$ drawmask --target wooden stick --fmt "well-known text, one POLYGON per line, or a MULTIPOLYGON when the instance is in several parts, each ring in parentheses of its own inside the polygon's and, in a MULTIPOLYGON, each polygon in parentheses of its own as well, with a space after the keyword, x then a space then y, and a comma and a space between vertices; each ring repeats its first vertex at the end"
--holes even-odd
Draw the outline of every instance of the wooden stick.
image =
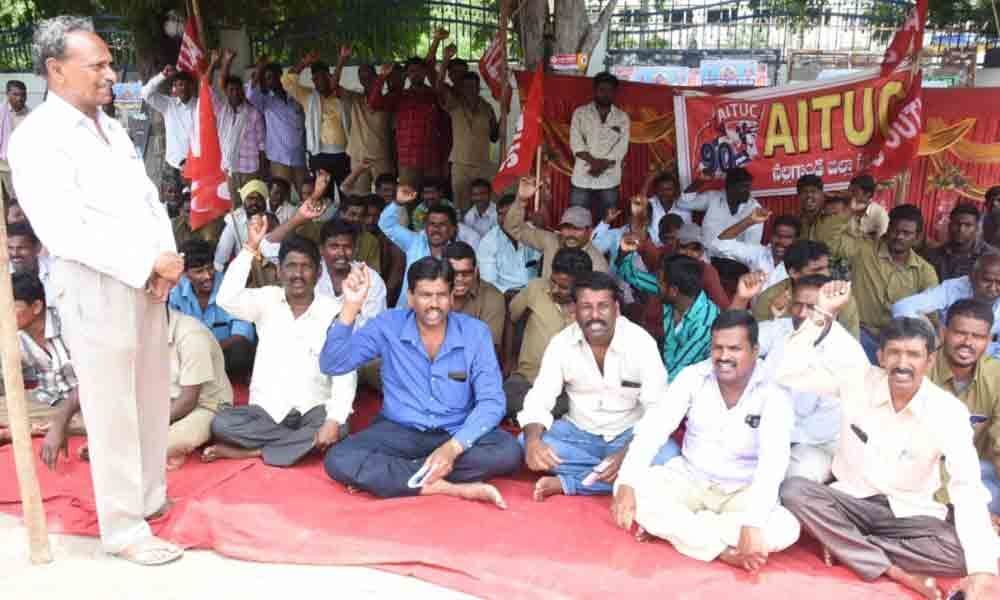
POLYGON ((539 209, 540 203, 540 192, 542 185, 541 175, 542 157, 542 145, 540 141, 536 152, 536 170, 535 177, 536 189, 534 201, 534 210, 536 213, 539 209))
POLYGON ((500 30, 501 46, 503 53, 502 84, 502 90, 500 100, 500 148, 499 155, 502 161, 506 155, 507 143, 508 113, 509 111, 505 109, 504 102, 510 92, 509 87, 509 75, 507 67, 508 62, 507 51, 507 25, 509 8, 510 4, 513 0, 501 0, 500 5, 499 26, 500 30))
POLYGON ((200 40, 203 49, 207 47, 207 41, 204 34, 203 23, 201 15, 199 0, 190 0, 191 4, 192 12, 196 22, 196 26, 200 40))
MULTIPOLYGON (((52 561, 42 497, 36 472, 21 364, 11 277, 7 275, 10 271, 5 220, 0 219, 0 270, 3 274, 0 278, 0 353, 6 390, 6 402, 11 433, 16 473, 19 487, 24 522, 27 528, 30 559, 33 564, 44 564, 52 561)), ((6 205, 1 200, 2 208, 6 215, 6 205)))

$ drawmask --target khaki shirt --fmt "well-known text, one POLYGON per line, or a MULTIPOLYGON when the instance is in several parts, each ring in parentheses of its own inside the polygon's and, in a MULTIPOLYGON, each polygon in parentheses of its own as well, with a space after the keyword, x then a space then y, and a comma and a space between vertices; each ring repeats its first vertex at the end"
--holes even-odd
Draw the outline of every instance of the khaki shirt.
MULTIPOLYGON (((771 302, 778 296, 791 288, 791 279, 786 279, 766 289, 758 296, 751 309, 752 314, 757 321, 767 321, 772 320, 770 308, 771 302)), ((838 322, 857 340, 860 336, 860 329, 858 308, 853 294, 838 316, 838 322)))
MULTIPOLYGON (((324 145, 334 145, 342 148, 347 145, 347 136, 345 131, 341 113, 342 107, 340 100, 334 94, 327 97, 320 96, 321 121, 320 128, 320 143, 324 145)), ((293 97, 308 111, 311 96, 316 89, 304 86, 300 82, 300 74, 289 72, 282 76, 281 81, 283 87, 293 97)))
MULTIPOLYGON (((523 205, 519 199, 511 205, 504 222, 504 229, 516 240, 541 252, 544 260, 541 278, 547 281, 552 273, 552 262, 556 253, 561 247, 557 233, 537 228, 525 222, 523 205)), ((589 242, 581 249, 589 255, 592 261, 592 269, 596 271, 609 272, 609 266, 604 254, 589 242)))
POLYGON ((912 250, 905 264, 901 266, 892 260, 886 244, 882 241, 869 240, 849 233, 850 216, 823 219, 818 228, 819 239, 828 245, 833 255, 847 259, 851 263, 852 281, 852 295, 857 302, 860 324, 873 335, 878 335, 880 329, 892 319, 891 308, 897 301, 921 292, 938 284, 939 280, 933 267, 912 250))
MULTIPOLYGON (((353 260, 365 263, 375 271, 381 273, 381 243, 375 235, 367 231, 359 231, 355 244, 353 260)), ((320 245, 320 234, 323 223, 311 221, 299 227, 295 233, 320 245)))
POLYGON ((513 373, 520 375, 530 382, 534 382, 539 372, 544 351, 553 337, 576 320, 571 305, 559 305, 552 298, 550 291, 551 283, 547 277, 534 279, 512 299, 509 309, 512 323, 520 320, 529 311, 519 354, 517 368, 513 373))
POLYGON ((391 158, 389 144, 389 126, 392 113, 385 111, 375 111, 368 106, 367 99, 364 94, 340 88, 340 97, 350 114, 350 131, 348 135, 347 153, 352 159, 359 162, 364 159, 382 160, 391 158))
POLYGON ((499 347, 501 346, 506 317, 506 304, 504 296, 496 287, 485 281, 480 280, 476 285, 470 288, 468 292, 469 296, 460 312, 478 319, 486 323, 489 327, 494 346, 499 347))
POLYGON ((986 354, 978 360, 971 384, 961 393, 957 392, 954 383, 954 375, 945 356, 939 351, 935 364, 927 376, 931 381, 963 402, 969 410, 973 418, 985 417, 985 422, 973 424, 975 445, 980 459, 992 461, 1000 471, 1000 360, 995 359, 986 354))
POLYGON ((470 108, 452 92, 445 96, 445 109, 451 117, 452 129, 452 148, 449 160, 453 163, 472 165, 481 165, 490 163, 491 125, 494 118, 492 107, 481 97, 477 97, 475 104, 470 108))
POLYGON ((212 333, 197 319, 170 308, 169 315, 168 344, 170 349, 170 401, 180 398, 182 387, 200 385, 198 407, 215 412, 224 407, 233 405, 233 391, 225 369, 225 362, 222 349, 212 333))

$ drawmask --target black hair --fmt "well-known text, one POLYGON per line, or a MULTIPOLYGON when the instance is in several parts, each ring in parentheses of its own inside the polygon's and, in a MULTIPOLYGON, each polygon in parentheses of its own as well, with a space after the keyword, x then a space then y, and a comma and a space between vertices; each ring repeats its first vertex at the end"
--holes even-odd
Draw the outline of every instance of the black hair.
POLYGON ((745 310, 725 310, 720 312, 716 319, 711 326, 711 333, 713 334, 718 331, 740 327, 745 328, 752 348, 758 346, 759 330, 758 324, 756 320, 750 312, 745 310))
POLYGON ((924 221, 922 213, 918 207, 912 204, 902 204, 893 208, 889 213, 889 223, 891 227, 894 222, 904 221, 916 223, 918 236, 922 231, 924 226, 924 221))
POLYGON ((12 279, 13 297, 15 301, 20 301, 32 304, 37 301, 46 302, 44 286, 40 280, 37 274, 28 272, 19 272, 12 275, 12 279))
POLYGON ((850 181, 850 185, 854 185, 870 196, 874 194, 876 190, 876 182, 873 176, 867 174, 863 174, 855 177, 850 181))
POLYGON ((444 258, 451 260, 472 260, 473 267, 477 266, 476 252, 468 243, 461 241, 457 241, 448 245, 444 252, 444 258))
POLYGON ((978 221, 981 216, 978 206, 972 203, 965 202, 967 203, 960 203, 954 206, 950 213, 950 218, 953 219, 958 216, 965 215, 973 216, 978 221))
POLYGON ((456 56, 450 60, 450 66, 454 67, 455 66, 464 66, 468 69, 468 63, 466 60, 456 56))
POLYGON ((207 241, 200 239, 191 239, 182 244, 180 251, 184 254, 184 269, 187 270, 201 268, 207 265, 212 265, 214 262, 215 249, 212 244, 207 241))
POLYGON ((434 206, 429 207, 427 213, 427 219, 424 223, 429 223, 429 217, 433 214, 443 214, 447 215, 451 225, 457 227, 458 225, 458 219, 456 210, 451 206, 444 204, 439 204, 434 206))
POLYGON ((681 295, 691 298, 697 297, 703 291, 702 267, 701 262, 682 254, 666 255, 661 262, 661 271, 663 278, 668 286, 677 288, 681 295))
POLYGON ((842 204, 846 206, 848 203, 848 198, 843 195, 838 194, 834 195, 830 195, 826 196, 824 200, 825 204, 842 204))
POLYGON ((462 82, 469 81, 475 81, 478 85, 480 82, 480 78, 478 74, 472 71, 468 71, 462 75, 461 80, 462 82))
POLYGON ((13 89, 19 89, 22 91, 27 92, 26 86, 24 82, 20 80, 9 80, 6 84, 6 92, 9 92, 13 89))
POLYGON ((310 71, 312 75, 325 72, 325 73, 329 74, 329 65, 325 62, 321 61, 317 61, 312 63, 310 67, 310 71))
POLYGON ((569 275, 575 278, 585 273, 591 272, 593 268, 592 260, 588 254, 579 248, 560 248, 554 255, 551 268, 553 273, 557 273, 569 275))
POLYGON ((618 88, 619 84, 618 78, 609 72, 605 71, 597 74, 594 78, 593 84, 594 88, 595 88, 604 83, 611 84, 614 88, 618 88))
POLYGON ((786 270, 790 271, 794 270, 800 272, 811 263, 825 256, 830 256, 830 252, 828 247, 825 243, 806 239, 800 239, 792 243, 787 249, 784 258, 784 263, 786 270))
POLYGON ((476 188, 483 188, 492 189, 492 185, 487 179, 483 178, 475 178, 469 185, 469 190, 476 188))
POLYGON ((959 317, 963 317, 975 319, 987 323, 989 330, 993 327, 995 320, 992 307, 989 303, 972 298, 968 298, 957 301, 947 309, 945 324, 949 326, 953 318, 959 317))
POLYGON ((656 177, 653 181, 653 186, 657 186, 664 181, 669 181, 674 184, 675 188, 680 188, 678 177, 674 173, 670 172, 663 172, 656 177))
POLYGON ((294 234, 282 241, 279 250, 279 263, 283 264, 289 253, 294 252, 305 255, 312 261, 315 268, 320 269, 321 257, 319 249, 316 243, 309 239, 296 234, 294 234))
POLYGON ((603 291, 607 291, 611 292, 614 300, 622 305, 621 291, 615 278, 608 274, 602 271, 588 271, 590 272, 578 274, 575 278, 572 293, 573 300, 578 302, 580 290, 603 291))
POLYGON ((333 237, 346 235, 351 237, 352 242, 357 239, 358 229, 352 224, 338 218, 334 218, 324 223, 321 228, 319 237, 320 245, 324 245, 329 240, 333 237))
POLYGON ((798 280, 793 280, 791 286, 793 291, 803 288, 820 288, 827 283, 835 280, 833 278, 825 275, 817 274, 800 277, 798 280))
POLYGON ((385 206, 385 200, 380 196, 376 194, 368 194, 368 195, 361 197, 366 207, 370 207, 373 206, 379 209, 380 213, 385 206))
POLYGON ((272 184, 276 184, 280 186, 284 187, 286 192, 290 192, 291 188, 290 184, 288 180, 280 177, 272 177, 271 182, 272 184))
POLYGON ((660 221, 658 228, 659 231, 663 231, 665 227, 667 228, 680 229, 684 224, 683 218, 675 213, 667 213, 660 221))
POLYGON ((743 183, 752 182, 754 177, 744 168, 738 167, 729 169, 726 171, 725 180, 725 186, 728 187, 731 185, 743 183))
POLYGON ((17 237, 27 237, 35 245, 39 244, 39 240, 29 223, 24 222, 8 224, 7 236, 8 238, 17 237))
POLYGON ((501 196, 497 201, 497 207, 500 208, 506 207, 512 205, 516 199, 516 195, 509 193, 501 196))
POLYGON ((357 206, 358 207, 364 207, 366 203, 365 197, 353 195, 344 195, 342 198, 341 203, 338 209, 338 214, 343 213, 348 208, 357 206))
POLYGON ((395 175, 391 173, 384 173, 377 176, 374 183, 376 189, 384 184, 388 184, 397 185, 397 179, 395 175))
POLYGON ((194 84, 194 78, 191 73, 182 70, 174 73, 169 80, 170 85, 179 80, 185 81, 190 84, 194 84))
POLYGON ((444 182, 437 178, 427 177, 429 178, 424 178, 419 187, 421 191, 426 188, 433 188, 439 192, 443 194, 445 190, 444 182))
POLYGON ((415 291, 416 285, 419 281, 427 281, 444 280, 448 285, 449 289, 453 288, 454 278, 454 272, 448 261, 436 258, 432 256, 427 256, 418 260, 411 264, 407 272, 407 287, 410 292, 415 291))
POLYGON ((793 215, 782 215, 776 218, 772 230, 772 232, 780 226, 790 227, 794 229, 796 238, 800 235, 802 226, 801 221, 799 218, 793 215))
POLYGON ((910 339, 920 339, 924 341, 928 354, 932 354, 936 349, 936 336, 933 329, 928 322, 921 318, 905 317, 901 317, 893 319, 880 330, 879 349, 884 350, 889 342, 910 339))
POLYGON ((426 63, 423 59, 417 56, 412 56, 406 60, 405 65, 407 67, 413 65, 418 65, 422 67, 426 67, 426 63))
POLYGON ((242 90, 243 85, 243 81, 241 77, 234 75, 230 75, 225 78, 224 82, 224 86, 235 85, 239 86, 242 90))
POLYGON ((797 180, 796 187, 797 192, 800 193, 806 187, 813 187, 818 188, 821 192, 823 189, 823 181, 818 175, 812 174, 804 174, 797 180))

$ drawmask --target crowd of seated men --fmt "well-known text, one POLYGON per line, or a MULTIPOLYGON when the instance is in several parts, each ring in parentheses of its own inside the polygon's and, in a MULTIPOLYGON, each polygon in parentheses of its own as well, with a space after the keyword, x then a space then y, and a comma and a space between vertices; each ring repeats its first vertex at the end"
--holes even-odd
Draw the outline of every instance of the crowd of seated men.
MULTIPOLYGON (((203 461, 257 458, 274 467, 292 467, 309 455, 320 455, 330 479, 378 497, 445 495, 507 507, 492 479, 526 469, 538 474, 532 495, 540 502, 553 495, 610 495, 613 521, 638 537, 661 537, 686 556, 756 572, 805 533, 819 541, 827 564, 842 563, 866 581, 887 576, 926 598, 941 597, 937 577, 996 574, 1000 542, 1000 253, 984 239, 986 217, 974 203, 953 208, 945 240, 926 241, 923 214, 911 203, 886 210, 873 200, 874 180, 862 174, 844 195, 824 192, 822 179, 805 175, 798 183, 800 213, 776 217, 752 197, 753 177, 741 168, 727 172, 724 190, 683 195, 672 175, 653 175, 623 209, 605 184, 615 159, 599 157, 600 135, 590 135, 592 149, 578 149, 571 204, 546 227, 551 199, 546 182, 524 177, 515 192, 495 199, 488 181, 453 163, 465 189, 452 189, 425 164, 420 182, 373 171, 374 160, 342 169, 338 152, 310 153, 319 163, 311 180, 289 181, 295 169, 239 179, 239 204, 215 232, 190 231, 184 192, 164 196, 176 205, 175 229, 186 272, 169 297, 171 415, 168 468, 182 468, 190 454, 203 461), (381 391, 381 409, 368 428, 349 430, 360 383, 381 391), (248 404, 235 406, 233 385, 249 384, 248 404)), ((84 433, 71 357, 60 337, 58 283, 51 280, 45 250, 14 203, 8 208, 8 245, 25 380, 31 385, 29 411, 45 463, 54 468, 71 435, 84 433)), ((615 116, 602 102, 617 84, 606 77, 595 80, 594 115, 615 116)), ((601 128, 590 113, 574 117, 574 128, 601 128)), ((392 106, 417 103, 421 89, 408 89, 392 106)), ((449 93, 439 79, 430 95, 449 93)))

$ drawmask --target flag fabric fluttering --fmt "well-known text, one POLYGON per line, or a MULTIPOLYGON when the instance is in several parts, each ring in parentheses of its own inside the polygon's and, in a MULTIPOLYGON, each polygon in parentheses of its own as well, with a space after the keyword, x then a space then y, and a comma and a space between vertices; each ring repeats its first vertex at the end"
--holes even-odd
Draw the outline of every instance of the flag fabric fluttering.
POLYGON ((191 198, 189 223, 192 230, 196 230, 229 212, 233 205, 230 195, 227 177, 221 166, 221 150, 216 119, 212 102, 212 92, 209 77, 200 77, 199 97, 195 122, 188 157, 183 167, 183 176, 191 182, 191 198))
POLYGON ((199 36, 195 18, 192 16, 187 19, 176 66, 179 70, 197 74, 206 67, 206 59, 204 50, 199 36))
POLYGON ((516 179, 530 174, 534 157, 541 140, 541 124, 543 101, 544 71, 541 61, 532 80, 526 99, 522 104, 522 110, 518 120, 517 127, 506 156, 493 181, 493 190, 499 194, 517 180, 516 179))

